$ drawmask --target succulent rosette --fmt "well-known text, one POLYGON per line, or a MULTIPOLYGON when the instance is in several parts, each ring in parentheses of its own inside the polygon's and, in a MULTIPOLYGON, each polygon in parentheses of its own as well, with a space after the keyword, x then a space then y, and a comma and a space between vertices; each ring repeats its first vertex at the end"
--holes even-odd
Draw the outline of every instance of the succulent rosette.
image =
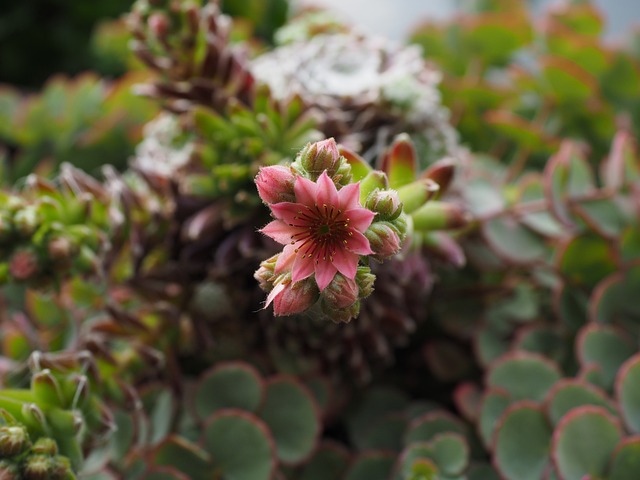
MULTIPOLYGON (((275 315, 290 315, 307 310, 321 297, 320 309, 334 320, 349 320, 359 312, 359 301, 370 293, 374 277, 365 261, 371 256, 379 261, 399 253, 404 235, 404 223, 398 221, 399 226, 377 218, 377 212, 360 203, 363 196, 395 198, 394 192, 381 193, 380 188, 368 193, 361 190, 360 182, 350 183, 350 167, 339 151, 334 138, 306 146, 290 168, 278 165, 261 168, 256 180, 259 195, 269 208, 274 219, 260 231, 283 246, 283 251, 263 263, 255 275, 263 288, 269 292, 265 306, 273 303, 275 315)), ((364 202, 382 206, 384 202, 364 202)))

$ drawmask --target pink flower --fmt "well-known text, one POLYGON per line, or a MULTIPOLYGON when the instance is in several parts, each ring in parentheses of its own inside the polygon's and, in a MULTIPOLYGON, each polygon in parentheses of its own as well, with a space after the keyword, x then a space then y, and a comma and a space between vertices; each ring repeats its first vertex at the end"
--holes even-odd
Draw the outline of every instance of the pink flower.
POLYGON ((276 275, 291 268, 293 282, 298 282, 315 274, 316 283, 322 292, 338 272, 350 279, 354 279, 360 255, 369 255, 373 253, 368 240, 363 234, 373 220, 375 213, 361 206, 359 202, 359 184, 349 184, 338 190, 324 170, 316 182, 297 176, 294 187, 296 202, 282 202, 270 205, 271 211, 276 219, 263 228, 262 232, 285 246, 277 261, 275 268, 276 275))

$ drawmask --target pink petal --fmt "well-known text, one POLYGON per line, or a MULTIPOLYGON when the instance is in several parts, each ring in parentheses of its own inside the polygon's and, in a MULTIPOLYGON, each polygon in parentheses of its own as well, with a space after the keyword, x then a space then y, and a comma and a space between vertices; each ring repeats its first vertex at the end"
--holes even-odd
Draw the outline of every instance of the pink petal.
POLYGON ((326 260, 327 261, 320 260, 315 267, 315 272, 316 282, 320 291, 323 291, 333 279, 337 272, 337 268, 330 261, 326 260))
POLYGON ((325 169, 317 180, 316 204, 320 207, 324 205, 339 207, 339 199, 337 190, 334 182, 330 179, 325 169))
POLYGON ((317 184, 303 177, 297 177, 294 187, 295 196, 298 203, 310 206, 310 207, 314 205, 316 201, 317 191, 317 184))
POLYGON ((264 308, 265 309, 269 306, 276 297, 284 291, 285 287, 284 283, 279 283, 274 287, 268 295, 267 298, 264 308))
POLYGON ((345 186, 338 191, 339 200, 339 207, 342 211, 346 211, 350 209, 358 208, 362 208, 359 202, 360 191, 360 187, 359 182, 355 184, 349 184, 345 186))
POLYGON ((357 255, 344 249, 338 249, 333 255, 333 263, 334 265, 340 273, 349 279, 355 278, 358 261, 359 259, 357 255))
POLYGON ((284 245, 290 244, 292 236, 301 231, 301 228, 292 227, 280 220, 274 220, 268 224, 259 231, 268 236, 277 242, 284 245))
POLYGON ((296 224, 297 225, 301 223, 299 218, 300 213, 308 211, 308 207, 299 203, 287 202, 282 202, 270 205, 271 210, 274 216, 288 225, 296 224))
POLYGON ((347 249, 352 252, 361 255, 368 255, 374 253, 370 247, 369 241, 363 234, 358 231, 354 229, 349 229, 352 235, 347 238, 347 249))
POLYGON ((304 257, 301 254, 297 254, 293 263, 292 274, 292 281, 295 282, 302 280, 311 276, 314 272, 314 258, 304 257))
POLYGON ((274 273, 278 274, 292 270, 293 263, 296 257, 296 251, 295 253, 296 245, 287 244, 283 249, 283 250, 279 255, 274 268, 274 273))
POLYGON ((364 232, 371 225, 372 221, 376 214, 366 208, 360 207, 361 208, 356 208, 345 211, 343 215, 344 217, 349 219, 349 225, 353 228, 361 232, 364 232))

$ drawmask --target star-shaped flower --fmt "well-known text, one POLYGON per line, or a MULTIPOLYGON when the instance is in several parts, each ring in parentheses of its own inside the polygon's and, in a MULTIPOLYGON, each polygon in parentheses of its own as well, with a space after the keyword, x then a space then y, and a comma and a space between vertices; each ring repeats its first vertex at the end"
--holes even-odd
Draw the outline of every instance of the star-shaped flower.
POLYGON ((296 178, 294 188, 296 202, 280 202, 269 205, 275 219, 260 231, 285 246, 277 261, 275 268, 276 274, 291 270, 291 280, 295 282, 305 279, 314 274, 319 290, 324 290, 338 272, 350 279, 355 278, 359 256, 373 254, 368 240, 363 234, 371 224, 375 213, 361 206, 359 201, 360 189, 359 183, 347 185, 338 190, 325 170, 315 182, 300 176, 296 178))

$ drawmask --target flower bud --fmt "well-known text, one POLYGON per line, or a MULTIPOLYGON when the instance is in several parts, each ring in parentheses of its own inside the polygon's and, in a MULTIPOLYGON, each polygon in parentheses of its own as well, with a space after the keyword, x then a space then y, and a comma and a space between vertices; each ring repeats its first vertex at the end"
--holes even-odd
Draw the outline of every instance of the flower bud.
POLYGON ((28 434, 25 428, 22 426, 14 425, 16 426, 6 426, 0 427, 0 457, 5 458, 9 458, 20 454, 30 447, 30 442, 28 434))
POLYGON ((261 263, 259 269, 254 273, 254 277, 259 283, 260 288, 264 291, 269 291, 273 288, 274 272, 276 263, 280 254, 277 254, 262 262, 261 263))
POLYGON ((396 191, 387 189, 385 190, 375 190, 369 195, 366 201, 365 207, 377 213, 382 220, 393 220, 401 214, 402 210, 402 204, 396 191))
POLYGON ((375 252, 374 258, 378 260, 382 260, 398 253, 401 247, 401 240, 395 229, 388 222, 383 221, 372 223, 365 233, 365 236, 369 241, 371 249, 375 252))
POLYGON ((272 302, 274 306, 274 314, 278 316, 285 316, 303 312, 312 306, 318 300, 319 292, 315 280, 308 278, 298 282, 291 282, 283 281, 277 284, 268 296, 265 308, 272 302))
POLYGON ((45 480, 54 477, 50 476, 52 464, 52 460, 51 457, 41 454, 35 454, 27 457, 23 466, 23 475, 25 479, 32 480, 45 480))
POLYGON ((277 165, 261 168, 255 180, 258 191, 261 198, 266 204, 270 204, 282 202, 295 202, 294 186, 295 180, 295 176, 289 167, 277 165))
POLYGON ((31 447, 31 452, 38 454, 41 454, 49 456, 54 456, 58 454, 58 447, 56 442, 53 438, 43 437, 36 441, 32 448, 31 447))
POLYGON ((75 248, 71 241, 67 238, 62 236, 58 236, 53 238, 48 242, 47 247, 47 251, 51 259, 59 263, 65 263, 70 260, 70 259, 74 253, 75 248))
POLYGON ((17 250, 10 259, 9 267, 9 271, 15 279, 24 281, 33 278, 37 273, 39 269, 38 260, 34 252, 30 250, 17 250))
POLYGON ((340 274, 336 274, 334 278, 325 289, 322 293, 323 304, 330 306, 333 309, 344 309, 349 307, 359 300, 359 287, 354 279, 350 279, 340 274))
POLYGON ((388 189, 388 179, 385 173, 379 170, 372 170, 360 181, 360 200, 363 205, 371 193, 377 190, 384 190, 388 189))
POLYGON ((17 465, 12 463, 5 460, 0 460, 0 480, 19 480, 23 477, 19 473, 17 465))
POLYGON ((368 266, 359 266, 357 269, 355 280, 358 286, 360 294, 360 298, 366 298, 372 293, 374 289, 373 287, 376 277, 368 266))
POLYGON ((300 153, 299 159, 301 164, 305 171, 309 174, 311 179, 315 181, 323 171, 327 170, 327 174, 331 177, 336 173, 340 165, 340 154, 334 138, 325 140, 306 145, 300 153))

